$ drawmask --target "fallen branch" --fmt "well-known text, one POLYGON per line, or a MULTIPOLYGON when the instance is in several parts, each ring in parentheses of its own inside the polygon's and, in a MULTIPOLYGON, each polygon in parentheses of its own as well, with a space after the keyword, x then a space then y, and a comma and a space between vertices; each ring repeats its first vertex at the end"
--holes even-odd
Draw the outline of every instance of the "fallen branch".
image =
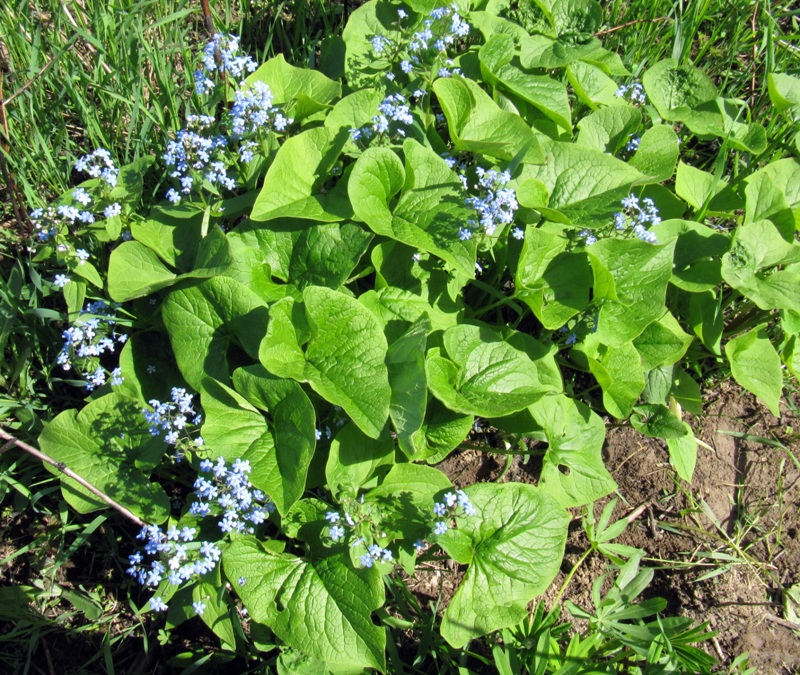
POLYGON ((8 434, 5 430, 0 429, 0 439, 7 441, 0 448, 0 455, 15 446, 45 462, 55 467, 61 472, 81 485, 110 506, 141 527, 147 524, 128 509, 117 502, 67 467, 64 463, 56 461, 32 446, 8 434))

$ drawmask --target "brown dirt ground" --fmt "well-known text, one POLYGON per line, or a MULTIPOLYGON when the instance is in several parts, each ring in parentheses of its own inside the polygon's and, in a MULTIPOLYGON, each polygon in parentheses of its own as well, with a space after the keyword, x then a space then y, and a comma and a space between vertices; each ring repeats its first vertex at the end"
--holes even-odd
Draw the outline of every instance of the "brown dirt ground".
MULTIPOLYGON (((596 515, 611 498, 618 498, 613 519, 634 515, 629 526, 615 542, 641 548, 646 552, 645 564, 656 568, 655 578, 643 596, 661 596, 669 602, 665 614, 693 617, 697 622, 707 621, 718 636, 703 646, 725 666, 744 651, 750 653, 750 665, 760 673, 800 673, 800 637, 783 623, 782 591, 800 581, 800 544, 797 515, 800 504, 800 472, 795 458, 800 454, 800 417, 783 405, 781 419, 775 417, 751 395, 730 384, 723 384, 704 403, 704 417, 684 416, 701 442, 692 485, 679 481, 670 466, 665 441, 647 438, 630 428, 608 428, 603 459, 620 487, 617 492, 596 505, 596 515), (725 430, 781 441, 787 450, 727 434, 725 430), (727 567, 710 559, 706 553, 724 553, 736 560, 727 567), (721 573, 701 580, 715 570, 721 573)), ((473 450, 458 452, 438 465, 458 487, 490 480, 533 482, 537 469, 522 464, 520 456, 508 457, 513 466, 500 479, 505 457, 473 450)), ((441 599, 441 612, 459 584, 463 571, 452 563, 440 569, 419 570, 409 585, 422 601, 441 599)), ((607 560, 593 553, 575 575, 564 597, 587 610, 591 608, 591 585, 606 569, 607 560)), ((580 524, 580 509, 574 509, 563 566, 543 599, 552 602, 565 577, 588 545, 580 524)))

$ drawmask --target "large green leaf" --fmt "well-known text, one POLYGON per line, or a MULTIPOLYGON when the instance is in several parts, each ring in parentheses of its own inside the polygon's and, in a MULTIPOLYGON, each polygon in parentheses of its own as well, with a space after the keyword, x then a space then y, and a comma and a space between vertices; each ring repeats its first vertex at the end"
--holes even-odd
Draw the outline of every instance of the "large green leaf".
POLYGON ((227 277, 214 277, 194 286, 170 292, 162 307, 162 314, 179 368, 187 382, 196 390, 201 390, 203 378, 208 376, 223 382, 228 382, 230 378, 227 356, 228 346, 235 338, 253 359, 258 353, 259 344, 266 330, 268 312, 266 305, 258 296, 243 285, 227 277))
POLYGON ((346 46, 345 67, 345 78, 350 89, 374 88, 378 82, 384 82, 387 68, 387 60, 375 56, 371 43, 371 38, 378 35, 398 41, 402 39, 398 26, 397 8, 390 3, 378 2, 366 2, 351 13, 342 34, 346 46))
POLYGON ((697 134, 718 136, 726 139, 732 147, 757 154, 766 150, 766 134, 764 128, 757 124, 747 124, 738 121, 742 114, 742 101, 718 98, 716 88, 710 78, 701 70, 690 64, 680 64, 674 59, 665 59, 655 64, 644 73, 642 81, 648 97, 661 117, 669 121, 680 121, 697 134))
POLYGON ((287 63, 283 55, 279 54, 265 63, 245 79, 246 84, 250 85, 259 80, 268 84, 273 95, 273 104, 282 106, 287 113, 298 120, 326 108, 331 101, 341 95, 341 84, 330 79, 320 72, 312 69, 295 67, 287 63))
POLYGON ((645 381, 639 354, 633 344, 625 342, 617 346, 601 344, 596 333, 588 335, 584 342, 572 350, 572 354, 579 360, 585 359, 587 366, 602 388, 604 406, 608 412, 619 419, 626 419, 645 387, 645 381))
MULTIPOLYGON (((316 442, 315 432, 316 414, 312 404, 302 387, 292 380, 276 378, 258 364, 237 369, 233 374, 233 382, 236 389, 250 404, 269 413, 271 430, 275 449, 274 454, 259 472, 259 479, 263 475, 264 490, 269 492, 281 513, 285 514, 294 502, 302 496, 310 463, 313 456, 316 442)), ((260 457, 256 457, 256 464, 262 461, 260 457)))
POLYGON ((144 296, 171 285, 176 281, 177 275, 165 266, 154 251, 141 243, 134 241, 124 242, 113 251, 109 261, 108 283, 110 297, 119 302, 123 302, 138 297, 144 296))
MULTIPOLYGON (((114 300, 121 302, 148 295, 173 284, 182 279, 211 277, 222 273, 228 268, 232 261, 226 236, 218 226, 212 226, 207 235, 201 238, 198 232, 198 240, 190 250, 180 251, 163 240, 166 234, 160 231, 161 241, 155 238, 155 221, 149 220, 144 225, 150 225, 146 239, 159 248, 154 250, 138 241, 124 242, 111 253, 108 273, 109 293, 114 300), (174 260, 175 264, 186 265, 186 270, 181 274, 174 274, 161 260, 174 260), (190 251, 195 262, 191 265, 187 264, 190 251)), ((168 229, 164 225, 159 229, 168 229)))
POLYGON ((513 332, 506 340, 488 327, 462 324, 449 329, 444 333, 444 345, 449 358, 444 358, 432 350, 429 354, 426 365, 429 386, 433 394, 453 411, 490 417, 504 416, 525 408, 545 393, 562 391, 562 383, 552 352, 526 334, 513 332))
POLYGON ((563 252, 567 244, 566 238, 539 228, 527 228, 516 276, 516 295, 530 307, 545 327, 551 330, 559 328, 569 319, 588 306, 592 279, 592 272, 585 252, 563 252))
POLYGON ((580 59, 588 57, 596 52, 601 46, 601 41, 591 38, 584 42, 573 42, 566 40, 560 40, 542 35, 531 35, 520 39, 520 60, 523 67, 527 69, 541 68, 552 69, 573 65, 580 59))
MULTIPOLYGON (((532 486, 516 483, 500 484, 476 484, 465 490, 477 510, 477 516, 459 519, 457 534, 471 544, 472 561, 442 620, 441 634, 453 647, 462 648, 469 640, 516 624, 527 615, 527 605, 533 598, 545 591, 559 570, 563 556, 569 516, 551 496, 532 486)), ((438 540, 448 551, 448 538, 455 539, 454 530, 438 540)))
POLYGON ((289 554, 275 554, 268 551, 253 537, 245 536, 231 543, 223 553, 223 565, 226 576, 236 589, 253 620, 265 624, 286 644, 314 658, 324 661, 330 669, 384 668, 385 631, 372 621, 371 613, 383 605, 384 591, 380 575, 376 569, 354 569, 346 553, 317 560, 308 561, 289 554), (245 580, 243 585, 238 584, 242 576, 245 580))
POLYGON ((351 222, 341 224, 333 223, 315 224, 302 229, 296 238, 289 264, 288 281, 302 288, 309 285, 325 286, 336 289, 345 282, 358 263, 373 237, 369 232, 351 222))
POLYGON ((650 67, 644 74, 642 80, 649 100, 655 106, 662 118, 672 120, 678 115, 686 115, 694 108, 717 97, 717 90, 712 81, 703 71, 689 64, 680 64, 674 59, 665 59, 650 67))
POLYGON ((265 368, 276 375, 309 382, 314 389, 329 401, 342 407, 364 433, 373 438, 379 437, 388 417, 391 393, 385 360, 388 347, 380 322, 371 312, 352 297, 323 287, 308 286, 303 293, 303 302, 301 306, 288 298, 273 305, 268 331, 259 348, 259 358, 265 368), (298 323, 307 322, 307 333, 298 331, 298 323), (275 311, 278 305, 284 308, 279 313, 275 311))
MULTIPOLYGON (((159 464, 167 448, 163 440, 150 434, 138 401, 126 398, 117 393, 111 393, 89 402, 80 412, 73 409, 61 413, 46 426, 39 438, 39 444, 43 452, 55 461, 63 464, 96 488, 147 522, 160 524, 168 517, 170 509, 169 498, 159 484, 148 479, 149 471, 159 464)), ((63 494, 68 503, 79 512, 86 513, 109 505, 71 479, 66 477, 55 468, 45 464, 49 471, 61 477, 63 494)))
POLYGON ((731 373, 737 382, 764 402, 775 416, 780 416, 779 404, 783 382, 780 359, 765 330, 766 325, 761 325, 729 341, 725 346, 725 353, 731 365, 731 373))
POLYGON ((476 240, 461 241, 457 233, 475 213, 464 204, 465 195, 461 183, 440 156, 411 139, 404 142, 405 168, 401 164, 393 151, 383 148, 368 149, 356 163, 349 181, 349 194, 355 213, 375 232, 402 242, 414 248, 429 252, 444 260, 462 273, 470 277, 474 275, 476 240), (402 188, 402 193, 393 210, 389 203, 402 188))
POLYGON ((800 273, 795 266, 785 267, 800 260, 800 244, 787 242, 771 221, 762 220, 755 222, 747 222, 737 228, 729 252, 722 257, 722 277, 726 282, 752 300, 763 310, 781 309, 800 311, 800 273))
POLYGON ((516 114, 501 109, 476 83, 468 79, 454 77, 437 79, 433 88, 448 122, 448 129, 455 148, 459 151, 480 153, 490 157, 510 161, 521 153, 523 162, 540 163, 546 158, 531 128, 516 114))
POLYGON ((254 204, 251 219, 261 222, 284 217, 326 222, 336 222, 350 218, 352 212, 341 180, 333 189, 324 191, 321 184, 327 179, 331 168, 337 160, 348 137, 345 131, 336 133, 322 127, 317 127, 305 131, 288 139, 280 148, 266 174, 263 186, 254 204))
POLYGON ((552 496, 564 507, 580 506, 601 498, 616 489, 616 484, 603 463, 602 450, 605 438, 605 426, 601 418, 583 403, 562 394, 544 396, 528 408, 530 413, 543 430, 548 442, 548 449, 544 459, 541 476, 541 489, 552 496))
POLYGON ((516 59, 511 63, 507 63, 513 54, 513 40, 510 35, 496 34, 479 50, 479 56, 482 67, 488 72, 490 81, 495 85, 499 84, 508 91, 534 106, 568 132, 572 132, 571 113, 565 84, 547 76, 527 73, 520 68, 516 59))
POLYGON ((389 412, 397 434, 398 443, 402 451, 411 458, 416 452, 412 438, 423 426, 427 401, 427 381, 425 371, 425 356, 427 336, 431 329, 431 323, 426 314, 422 316, 390 345, 387 355, 387 364, 392 394, 389 412))
POLYGON ((518 180, 533 179, 540 181, 545 187, 549 195, 547 207, 563 214, 573 222, 587 224, 594 222, 605 224, 611 219, 612 214, 620 209, 619 203, 630 191, 633 184, 647 180, 645 176, 626 163, 600 151, 595 151, 570 143, 547 141, 544 145, 547 155, 546 163, 540 166, 527 164, 518 180))
POLYGON ((461 308, 453 303, 446 305, 444 303, 433 305, 424 297, 407 290, 393 286, 389 286, 377 291, 369 291, 359 296, 359 301, 379 317, 384 324, 403 322, 413 323, 425 315, 430 319, 432 330, 444 330, 457 324, 461 308))
POLYGON ((661 245, 654 245, 635 239, 604 239, 587 248, 594 274, 594 298, 603 301, 599 313, 597 333, 598 339, 608 345, 622 345, 628 343, 642 332, 647 325, 662 315, 664 311, 667 287, 672 273, 674 241, 661 245))
POLYGON ((800 161, 795 158, 787 158, 770 163, 747 178, 745 222, 767 219, 773 222, 787 241, 792 241, 794 230, 800 228, 800 161), (790 225, 793 219, 794 229, 790 225))
POLYGON ((387 428, 377 439, 368 438, 355 424, 349 423, 337 431, 331 444, 326 467, 327 488, 339 502, 344 492, 355 498, 361 489, 374 487, 394 464, 394 442, 387 428))

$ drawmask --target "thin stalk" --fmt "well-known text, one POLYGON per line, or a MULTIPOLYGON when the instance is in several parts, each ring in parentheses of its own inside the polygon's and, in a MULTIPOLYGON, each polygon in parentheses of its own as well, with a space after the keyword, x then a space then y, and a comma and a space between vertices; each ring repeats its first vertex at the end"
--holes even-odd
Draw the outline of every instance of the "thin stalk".
POLYGON ((14 446, 19 448, 56 468, 68 477, 74 480, 110 506, 141 527, 145 525, 143 521, 130 511, 67 467, 64 463, 56 461, 44 453, 30 445, 12 436, 0 428, 0 439, 6 441, 0 449, 0 455, 14 446))
POLYGON ((579 568, 588 556, 593 550, 592 548, 588 548, 582 555, 572 568, 564 581, 559 591, 552 604, 553 608, 558 605, 568 585, 579 568))

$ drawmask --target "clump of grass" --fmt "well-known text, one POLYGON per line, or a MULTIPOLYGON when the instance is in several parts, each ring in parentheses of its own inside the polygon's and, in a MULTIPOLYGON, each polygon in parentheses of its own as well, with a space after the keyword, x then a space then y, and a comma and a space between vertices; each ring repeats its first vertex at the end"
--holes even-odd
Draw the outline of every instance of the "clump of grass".
MULTIPOLYGON (((661 59, 674 58, 683 63, 690 63, 704 70, 727 98, 739 98, 747 104, 746 121, 758 122, 766 127, 769 147, 756 160, 761 164, 795 153, 791 143, 793 124, 784 117, 777 114, 770 101, 767 89, 767 73, 797 73, 798 53, 795 43, 800 19, 800 10, 792 10, 788 4, 774 3, 752 3, 747 0, 734 0, 724 3, 701 0, 695 3, 684 0, 615 0, 607 7, 606 22, 607 28, 601 36, 605 47, 618 53, 636 78, 661 59)), ((696 157, 697 168, 707 168, 715 161, 715 155, 696 157)))

